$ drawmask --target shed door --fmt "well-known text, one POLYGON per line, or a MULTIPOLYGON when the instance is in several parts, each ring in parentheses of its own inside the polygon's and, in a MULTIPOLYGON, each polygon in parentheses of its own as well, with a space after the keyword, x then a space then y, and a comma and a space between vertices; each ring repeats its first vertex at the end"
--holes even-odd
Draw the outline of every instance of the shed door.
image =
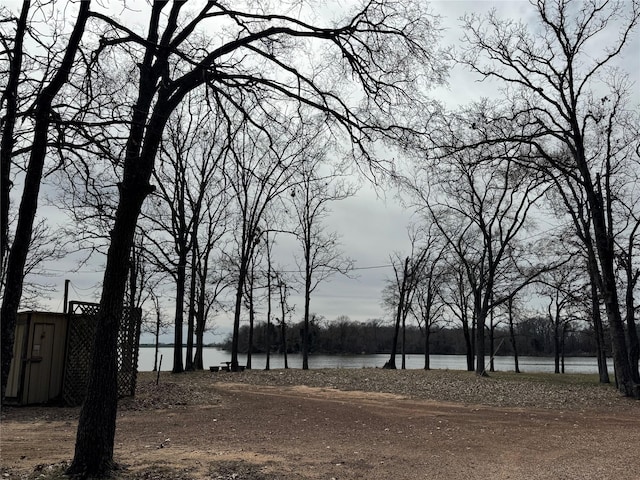
POLYGON ((34 323, 33 336, 31 344, 31 349, 27 360, 28 362, 26 384, 27 382, 27 403, 42 403, 46 402, 50 399, 49 394, 50 380, 52 365, 53 347, 55 328, 55 324, 39 323, 34 323))

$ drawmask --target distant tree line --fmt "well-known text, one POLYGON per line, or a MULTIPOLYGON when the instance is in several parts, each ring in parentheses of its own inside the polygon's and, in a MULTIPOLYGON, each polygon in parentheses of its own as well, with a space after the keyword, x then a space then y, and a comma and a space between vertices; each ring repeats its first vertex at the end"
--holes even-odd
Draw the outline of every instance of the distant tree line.
MULTIPOLYGON (((394 333, 394 326, 379 320, 370 320, 366 322, 356 322, 342 317, 331 322, 315 321, 310 322, 308 342, 310 354, 385 354, 392 352, 394 333)), ((515 327, 518 354, 528 356, 553 356, 555 339, 553 326, 545 317, 536 316, 520 320, 515 327)), ((432 332, 430 338, 430 354, 466 355, 466 344, 462 326, 451 326, 432 332)), ((585 326, 565 332, 563 352, 564 356, 594 356, 596 352, 595 336, 592 327, 585 326)), ((254 327, 252 353, 266 353, 266 346, 270 344, 271 354, 283 353, 284 348, 280 331, 275 325, 258 321, 254 327)), ((287 353, 302 353, 303 345, 304 321, 288 326, 285 341, 287 353)), ((424 335, 419 327, 412 325, 406 327, 405 354, 424 354, 424 335)), ((513 348, 509 341, 509 333, 506 328, 497 327, 495 334, 496 355, 513 355, 513 348)), ((246 354, 249 350, 249 325, 242 325, 239 332, 239 351, 246 354)), ((230 335, 220 346, 226 350, 231 350, 232 337, 230 335)), ((397 345, 398 352, 401 345, 397 345)))

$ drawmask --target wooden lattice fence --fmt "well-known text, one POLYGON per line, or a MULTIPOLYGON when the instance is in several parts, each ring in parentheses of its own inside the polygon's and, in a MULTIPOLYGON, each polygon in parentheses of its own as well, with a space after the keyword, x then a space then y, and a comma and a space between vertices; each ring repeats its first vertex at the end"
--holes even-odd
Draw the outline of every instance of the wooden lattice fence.
MULTIPOLYGON (((82 302, 70 302, 65 370, 63 386, 63 400, 70 405, 80 405, 86 396, 89 372, 89 365, 91 360, 97 323, 98 304, 82 302)), ((137 378, 137 355, 139 344, 141 317, 141 309, 130 309, 125 306, 119 327, 117 351, 118 373, 118 397, 134 396, 137 378)))

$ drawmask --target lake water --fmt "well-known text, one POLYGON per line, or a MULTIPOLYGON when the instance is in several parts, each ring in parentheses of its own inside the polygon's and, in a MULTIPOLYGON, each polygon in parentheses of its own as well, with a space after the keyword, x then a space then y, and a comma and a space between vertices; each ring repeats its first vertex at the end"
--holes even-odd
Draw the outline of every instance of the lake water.
MULTIPOLYGON (((310 355, 309 364, 310 369, 333 368, 381 368, 389 358, 389 354, 377 354, 373 355, 310 355)), ((430 355, 430 365, 432 369, 466 370, 466 357, 462 355, 430 355)), ((597 374, 597 361, 595 357, 566 357, 565 362, 565 373, 584 373, 597 374)), ((520 372, 547 372, 552 373, 554 369, 554 359, 547 357, 526 357, 519 357, 520 372)), ((218 348, 208 347, 203 350, 205 368, 212 366, 218 366, 222 363, 230 360, 231 353, 218 348)), ((154 347, 141 347, 138 362, 138 371, 153 371, 154 353, 154 347)), ((163 355, 161 371, 171 371, 173 364, 173 347, 161 347, 158 353, 163 355)), ((514 359, 510 356, 497 356, 495 360, 495 371, 514 371, 514 359)), ((417 354, 406 356, 406 365, 408 369, 422 369, 424 365, 424 355, 417 354)), ((252 369, 264 369, 266 361, 266 354, 252 354, 252 369)), ((302 368, 302 354, 288 354, 288 364, 290 368, 302 368)), ((284 368, 284 360, 282 355, 272 354, 270 360, 270 368, 275 369, 284 368)), ((241 365, 246 365, 246 355, 240 354, 239 361, 241 365)), ((396 358, 396 366, 401 367, 401 357, 399 354, 396 358)), ((611 372, 613 367, 610 359, 608 365, 611 372)), ((183 349, 183 359, 186 353, 183 349)))

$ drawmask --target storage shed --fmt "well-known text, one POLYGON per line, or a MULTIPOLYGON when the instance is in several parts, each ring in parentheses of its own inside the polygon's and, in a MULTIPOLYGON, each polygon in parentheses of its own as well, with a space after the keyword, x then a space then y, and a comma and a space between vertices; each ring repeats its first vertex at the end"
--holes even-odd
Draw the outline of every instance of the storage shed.
POLYGON ((16 327, 13 354, 6 392, 6 400, 13 400, 23 404, 44 403, 60 396, 62 391, 67 325, 68 316, 62 313, 34 312, 19 312, 16 327))
MULTIPOLYGON (((16 325, 14 347, 6 393, 6 401, 25 405, 56 401, 70 405, 79 405, 85 399, 90 362, 97 319, 98 305, 84 302, 70 302, 68 313, 39 312, 31 311, 19 313, 16 325)), ((137 309, 130 313, 126 308, 120 323, 118 343, 118 396, 130 396, 134 395, 137 376, 137 356, 139 343, 141 311, 137 309)))

